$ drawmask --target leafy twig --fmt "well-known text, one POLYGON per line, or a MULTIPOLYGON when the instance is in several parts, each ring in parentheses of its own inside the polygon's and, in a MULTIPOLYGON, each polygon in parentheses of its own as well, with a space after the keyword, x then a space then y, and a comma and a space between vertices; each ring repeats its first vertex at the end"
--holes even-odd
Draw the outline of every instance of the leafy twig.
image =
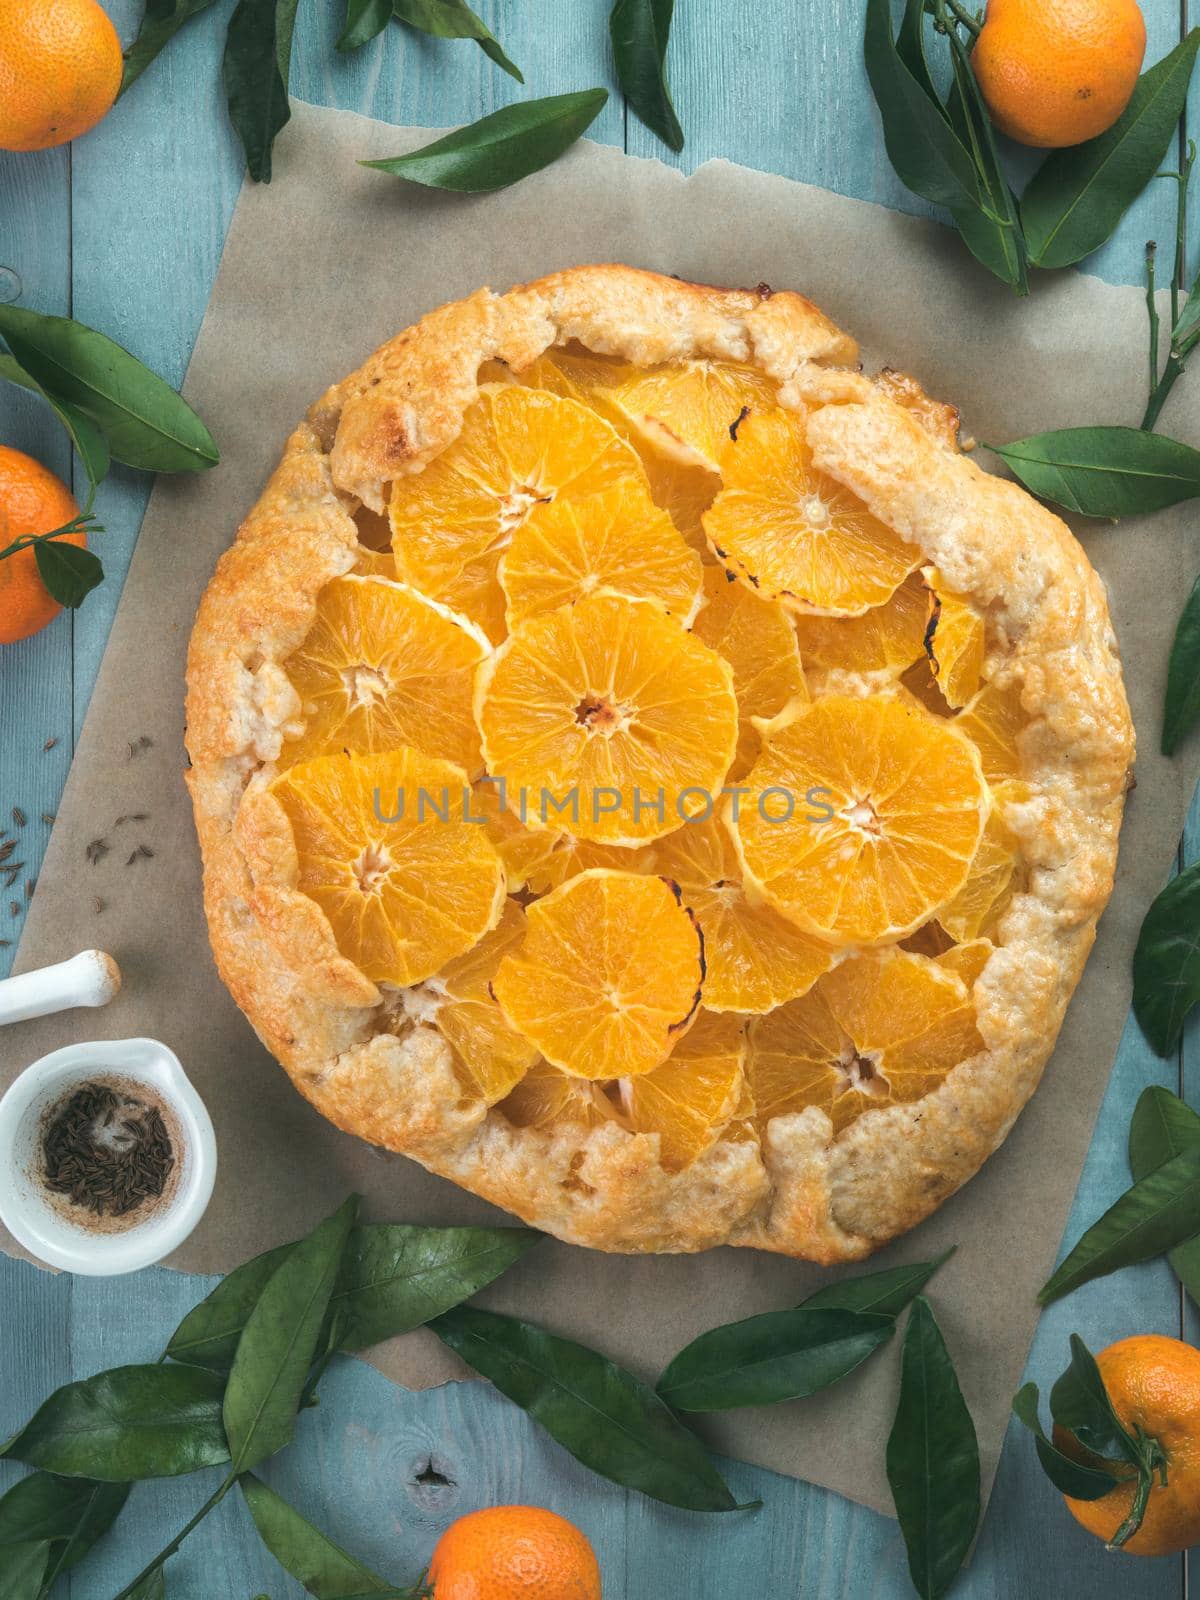
POLYGON ((1186 280, 1186 245, 1188 184, 1198 154, 1195 142, 1189 141, 1186 155, 1179 171, 1161 172, 1158 176, 1172 179, 1177 185, 1176 235, 1170 291, 1171 303, 1171 336, 1166 363, 1159 375, 1159 320, 1154 296, 1153 246, 1147 245, 1147 300, 1150 316, 1150 389, 1141 427, 1145 431, 1153 430, 1174 384, 1184 372, 1187 358, 1200 338, 1200 327, 1192 327, 1188 309, 1200 292, 1199 275, 1181 315, 1179 299, 1181 286, 1186 280))
POLYGON ((199 1524, 226 1496, 237 1481, 237 1474, 229 1474, 175 1537, 114 1598, 114 1600, 128 1600, 143 1583, 163 1567, 168 1559, 178 1551, 184 1541, 199 1524))

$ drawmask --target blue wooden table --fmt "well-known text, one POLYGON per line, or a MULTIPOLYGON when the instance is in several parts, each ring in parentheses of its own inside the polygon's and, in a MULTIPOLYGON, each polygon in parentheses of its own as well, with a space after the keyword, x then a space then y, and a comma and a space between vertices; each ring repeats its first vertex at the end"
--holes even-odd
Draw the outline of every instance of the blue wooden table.
MULTIPOLYGON (((817 1600, 910 1594, 895 1524, 824 1491, 733 1463, 728 1472, 739 1499, 762 1498, 761 1511, 711 1519, 674 1512, 595 1479, 482 1383, 410 1395, 350 1360, 331 1373, 296 1445, 271 1468, 271 1479, 346 1547, 399 1582, 419 1573, 439 1532, 456 1514, 485 1504, 522 1500, 549 1505, 577 1520, 598 1547, 608 1600, 719 1600, 750 1592, 817 1600)), ((242 176, 218 85, 220 44, 232 0, 221 0, 189 25, 99 129, 74 146, 41 154, 0 156, 0 296, 101 327, 174 383, 182 380, 242 176)), ((859 59, 862 0, 679 0, 671 57, 673 88, 688 138, 683 167, 717 155, 902 208, 920 209, 890 173, 859 59)), ((615 86, 605 24, 609 0, 477 0, 478 7, 527 76, 524 92, 469 43, 430 43, 391 26, 386 39, 347 59, 334 54, 343 0, 301 0, 291 87, 299 97, 405 123, 443 125, 468 121, 513 99, 608 83, 613 96, 590 134, 641 156, 673 159, 626 111, 615 86)), ((16 804, 30 819, 21 836, 30 877, 34 876, 88 700, 149 490, 147 479, 117 470, 98 496, 107 580, 76 616, 65 615, 32 641, 0 650, 0 826, 16 804)), ((0 1257, 0 1438, 12 1431, 53 1387, 115 1363, 151 1359, 208 1282, 159 1270, 113 1281, 52 1277, 0 1257)), ((1187 1561, 1111 1556, 1075 1526, 1035 1465, 1028 1439, 1011 1432, 974 1560, 955 1592, 971 1599, 1174 1600, 1187 1594, 1187 1561)), ((1135 1331, 1200 1333, 1168 1268, 1161 1263, 1093 1284, 1043 1315, 1028 1374, 1045 1384, 1061 1369, 1072 1328, 1094 1348, 1135 1331)), ((1200 1027, 1191 1028, 1178 1060, 1158 1061, 1129 1025, 1067 1232, 1073 1238, 1128 1184, 1124 1140, 1135 1097, 1154 1081, 1200 1100, 1200 1027)), ((240 1504, 230 1500, 188 1542, 169 1568, 173 1598, 300 1593, 259 1546, 240 1504)), ((78 1600, 110 1596, 188 1517, 211 1487, 190 1477, 139 1488, 114 1538, 62 1587, 78 1600)), ((1169 260, 1174 188, 1159 182, 1137 203, 1113 241, 1086 265, 1112 282, 1140 282, 1144 240, 1157 236, 1169 260)), ((61 432, 38 404, 7 385, 0 389, 0 440, 30 451, 65 476, 74 469, 61 432)), ((1151 62, 1177 42, 1182 18, 1179 0, 1145 0, 1151 62)), ((0 975, 6 970, 24 913, 0 897, 0 975)), ((142 6, 135 0, 105 0, 124 41, 132 39, 142 6)), ((1182 856, 1200 856, 1200 809, 1194 809, 1182 856)), ((21 1051, 19 1027, 0 1035, 0 1051, 21 1051)), ((0 1491, 17 1475, 0 1463, 0 1491)))

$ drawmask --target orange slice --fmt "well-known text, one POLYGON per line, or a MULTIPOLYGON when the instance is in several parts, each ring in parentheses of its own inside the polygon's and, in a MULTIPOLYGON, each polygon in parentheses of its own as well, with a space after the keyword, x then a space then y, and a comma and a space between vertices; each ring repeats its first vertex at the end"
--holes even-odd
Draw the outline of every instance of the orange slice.
POLYGON ((894 679, 923 657, 929 594, 919 573, 911 574, 885 603, 854 617, 834 618, 796 613, 794 621, 804 669, 826 672, 841 670, 858 674, 884 674, 894 679))
POLYGON ((699 606, 702 575, 700 562, 667 514, 654 505, 645 486, 630 480, 585 498, 559 498, 517 528, 500 562, 499 575, 507 600, 507 622, 511 629, 527 618, 601 591, 655 601, 688 625, 699 606))
POLYGON ((475 706, 488 772, 506 779, 510 797, 525 793, 527 821, 607 843, 634 844, 669 832, 703 803, 702 796, 719 794, 737 739, 737 707, 731 667, 654 604, 613 596, 595 596, 524 622, 479 670, 475 706))
POLYGON ((931 716, 908 697, 877 695, 869 698, 829 695, 801 708, 790 724, 774 732, 745 781, 750 792, 733 820, 731 799, 728 813, 749 886, 803 930, 839 944, 877 942, 902 938, 954 897, 966 881, 990 803, 974 747, 946 723, 931 716))
POLYGON ((491 986, 509 1023, 532 1042, 549 1062, 583 1079, 615 1079, 650 1071, 665 1059, 696 1010, 704 972, 702 942, 693 917, 664 879, 593 868, 528 907, 526 936, 517 950, 504 958, 491 986))
POLYGON ((618 1109, 601 1084, 574 1076, 539 1059, 500 1104, 499 1109, 510 1122, 521 1127, 548 1128, 558 1124, 591 1127, 619 1120, 618 1109))
POLYGON ((418 993, 416 1004, 427 1003, 433 1012, 433 1021, 454 1052, 455 1065, 468 1088, 491 1105, 509 1093, 539 1057, 536 1048, 509 1025, 488 987, 503 957, 522 942, 525 931, 525 915, 515 900, 506 899, 500 921, 465 954, 443 968, 439 976, 423 987, 431 994, 418 993))
POLYGON ((714 806, 707 816, 688 822, 647 848, 649 862, 645 868, 673 881, 685 889, 706 888, 718 883, 739 881, 741 869, 735 848, 718 808, 714 806))
POLYGON ((960 943, 977 939, 981 934, 992 931, 1012 898, 1017 856, 1017 841, 997 810, 993 809, 989 816, 966 881, 960 891, 938 914, 938 920, 949 935, 960 943))
POLYGON ((981 974, 995 947, 987 939, 979 938, 954 946, 937 957, 940 967, 957 974, 970 990, 981 974))
POLYGON ((693 625, 694 634, 731 664, 739 711, 739 736, 731 777, 739 777, 748 771, 759 751, 761 741, 751 719, 774 717, 792 702, 809 698, 797 642, 787 611, 776 602, 764 600, 717 568, 708 568, 704 580, 705 602, 693 625))
POLYGON ((919 551, 877 520, 851 492, 813 467, 803 417, 789 411, 754 412, 739 426, 736 444, 725 455, 722 468, 724 487, 703 519, 707 538, 717 557, 766 598, 776 599, 792 609, 853 616, 886 602, 920 559, 919 551))
POLYGON ((739 1109, 744 1091, 743 1065, 745 1056, 744 1025, 739 1018, 717 1015, 701 1010, 689 1032, 679 1041, 667 1061, 644 1075, 620 1081, 618 1100, 629 1126, 635 1131, 660 1135, 660 1161, 667 1170, 677 1171, 689 1165, 714 1144, 739 1109))
POLYGON ((955 709, 961 708, 979 689, 985 653, 985 619, 972 603, 949 591, 936 567, 923 567, 922 572, 929 589, 929 612, 924 643, 934 676, 948 705, 955 709))
POLYGON ((465 415, 460 436, 419 473, 398 478, 393 485, 390 513, 397 570, 402 579, 426 593, 440 594, 475 560, 505 548, 514 530, 564 493, 578 499, 630 478, 644 486, 645 479, 636 455, 608 423, 582 404, 538 391, 510 385, 487 388, 465 415))
POLYGON ((409 588, 380 579, 349 576, 332 580, 319 593, 315 621, 306 639, 285 663, 285 672, 302 702, 303 732, 283 745, 281 766, 348 749, 364 754, 410 746, 476 771, 480 764, 479 739, 472 712, 475 669, 489 652, 486 639, 467 622, 409 588))
POLYGON ((806 933, 766 905, 754 905, 738 883, 725 883, 715 887, 687 890, 687 901, 704 936, 706 969, 703 997, 705 1005, 714 1012, 763 1013, 806 992, 831 965, 836 951, 829 944, 806 933))
POLYGON ((889 949, 853 957, 833 969, 806 995, 749 1024, 747 1075, 761 1132, 774 1117, 816 1106, 829 1116, 836 1135, 861 1113, 890 1104, 910 1104, 935 1090, 954 1066, 983 1049, 968 988, 960 976, 925 956, 889 949))
POLYGON ((316 902, 328 919, 340 951, 375 982, 407 987, 433 976, 450 960, 466 952, 498 920, 504 900, 504 871, 484 828, 463 820, 461 807, 467 779, 462 769, 407 747, 371 756, 348 754, 320 757, 290 768, 269 786, 289 820, 298 864, 297 888, 316 902))
POLYGON ((954 720, 955 728, 969 738, 978 750, 984 774, 990 784, 996 785, 1021 776, 1021 761, 1017 746, 1017 738, 1026 720, 1021 704, 1019 684, 1003 688, 987 683, 978 691, 954 720))
POLYGON ((681 461, 719 471, 724 457, 748 415, 777 407, 776 385, 755 367, 719 360, 689 360, 636 371, 607 390, 605 398, 620 409, 658 451, 678 457, 681 461))
POLYGON ((499 579, 499 562, 503 551, 493 550, 471 561, 433 597, 468 620, 494 645, 501 643, 507 633, 506 598, 499 579))

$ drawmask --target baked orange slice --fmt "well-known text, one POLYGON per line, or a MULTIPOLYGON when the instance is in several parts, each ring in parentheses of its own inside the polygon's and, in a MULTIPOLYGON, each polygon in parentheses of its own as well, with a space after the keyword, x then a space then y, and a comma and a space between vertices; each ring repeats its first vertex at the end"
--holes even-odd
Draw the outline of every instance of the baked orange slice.
POLYGON ((987 815, 989 798, 975 747, 947 723, 930 715, 908 696, 880 694, 865 698, 828 694, 799 709, 793 721, 773 733, 744 783, 749 792, 733 817, 736 795, 727 802, 727 815, 742 859, 746 884, 801 929, 836 944, 869 944, 900 939, 951 900, 966 882, 987 815))
POLYGON ((703 803, 703 795, 718 795, 734 753, 739 722, 731 667, 655 604, 616 596, 594 596, 522 623, 478 672, 475 707, 488 773, 506 780, 510 798, 526 795, 526 821, 610 844, 635 844, 668 833, 703 803))
POLYGON ((617 406, 656 450, 683 462, 719 472, 730 444, 739 436, 740 427, 750 414, 777 408, 777 386, 760 370, 738 363, 714 359, 687 360, 649 369, 635 369, 607 390, 605 398, 617 406))
POLYGON ((628 1126, 635 1131, 660 1135, 660 1163, 671 1172, 688 1166, 713 1145, 740 1108, 744 1092, 745 1029, 743 1019, 701 1010, 689 1031, 678 1042, 667 1061, 650 1072, 618 1082, 616 1100, 628 1126))
POLYGON ((516 1126, 548 1129, 575 1126, 587 1128, 621 1120, 617 1106, 602 1084, 572 1075, 539 1058, 498 1107, 504 1116, 516 1126))
POLYGON ((827 1113, 836 1134, 862 1113, 892 1104, 909 1104, 935 1091, 953 1067, 983 1049, 968 986, 959 975, 930 958, 905 951, 885 950, 850 957, 821 979, 807 995, 749 1023, 747 1076, 760 1132, 775 1117, 814 1106, 827 1113))
POLYGON ((427 1009, 439 1033, 451 1046, 456 1067, 470 1091, 492 1105, 510 1092, 538 1058, 537 1049, 508 1023, 489 988, 502 958, 521 943, 525 932, 525 917, 519 903, 506 898, 499 922, 466 953, 444 967, 439 975, 417 991, 409 1007, 418 1017, 427 1009))
POLYGON ((502 864, 483 827, 463 819, 462 806, 467 789, 466 773, 451 764, 407 747, 374 755, 342 754, 316 758, 289 768, 269 785, 289 821, 298 867, 296 888, 316 902, 328 920, 340 951, 374 982, 406 987, 432 977, 449 961, 465 953, 498 921, 506 891, 502 864))
POLYGON ((776 599, 792 609, 836 615, 858 615, 887 601, 918 563, 920 552, 872 515, 850 491, 813 467, 803 414, 776 410, 749 414, 738 429, 736 442, 725 454, 722 465, 723 489, 703 518, 706 535, 718 559, 765 598, 776 599))
POLYGON ((925 635, 925 647, 935 679, 948 705, 956 710, 963 707, 979 690, 985 654, 985 625, 983 616, 971 602, 951 592, 936 567, 926 567, 921 570, 929 591, 929 612, 925 635))
POLYGON ((929 595, 920 573, 911 574, 882 605, 873 606, 858 616, 838 618, 809 614, 795 614, 794 623, 805 670, 827 674, 837 671, 895 679, 924 657, 929 595))
POLYGON ((378 578, 347 576, 328 582, 318 594, 315 622, 304 641, 283 666, 302 703, 303 730, 283 744, 281 766, 348 749, 368 753, 410 746, 476 772, 480 765, 480 745, 472 711, 475 669, 489 652, 488 642, 469 622, 407 587, 378 578))
POLYGON ((967 878, 961 890, 938 914, 938 920, 947 933, 958 942, 972 941, 992 931, 1013 896, 1018 844, 998 809, 992 808, 967 878))
POLYGON ((502 642, 507 633, 506 598, 499 579, 499 566, 502 550, 492 550, 472 560, 433 597, 457 614, 464 616, 494 645, 502 642))
POLYGON ((700 602, 702 574, 700 561, 667 514, 654 504, 645 485, 630 479, 588 497, 560 497, 516 528, 499 564, 499 576, 507 601, 507 624, 511 629, 527 618, 596 593, 613 593, 657 602, 686 626, 691 623, 700 602))
POLYGON ((704 603, 693 625, 694 634, 731 664, 739 712, 739 739, 730 776, 736 778, 748 771, 759 751, 761 741, 752 719, 771 719, 794 702, 809 698, 796 638, 788 613, 776 602, 765 600, 715 567, 709 567, 704 576, 704 603))
POLYGON ((966 736, 978 750, 984 775, 993 787, 1020 778, 1022 768, 1017 739, 1026 721, 1021 702, 1020 686, 1016 683, 1002 688, 991 682, 984 684, 954 719, 955 728, 966 736))
POLYGON ((491 987, 507 1019, 551 1063, 576 1076, 595 1080, 614 1079, 646 1073, 664 1061, 695 1013, 704 976, 703 942, 692 916, 673 888, 660 878, 593 868, 528 906, 525 938, 501 963, 491 987))

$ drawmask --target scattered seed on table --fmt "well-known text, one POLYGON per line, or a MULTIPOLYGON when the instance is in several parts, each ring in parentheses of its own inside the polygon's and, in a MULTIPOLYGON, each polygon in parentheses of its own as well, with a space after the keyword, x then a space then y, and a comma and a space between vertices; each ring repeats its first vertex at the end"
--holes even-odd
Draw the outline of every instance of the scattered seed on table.
POLYGON ((14 918, 21 912, 21 901, 10 901, 10 913, 14 918))
POLYGON ((32 899, 34 894, 37 882, 37 878, 33 878, 26 881, 25 890, 27 899, 32 899))
POLYGON ((14 805, 12 808, 12 817, 15 824, 20 828, 25 826, 27 821, 27 817, 20 807, 14 805))
POLYGON ((11 941, 7 940, 0 940, 0 948, 9 948, 11 945, 11 941))
POLYGON ((48 826, 52 826, 56 820, 56 814, 52 813, 44 813, 40 815, 42 823, 48 826))
POLYGON ((101 897, 97 896, 93 898, 93 906, 94 914, 99 915, 105 910, 105 902, 101 897))
POLYGON ((22 861, 13 864, 5 869, 5 882, 4 887, 9 888, 13 887, 25 865, 22 861))
POLYGON ((43 748, 45 753, 51 750, 59 743, 57 736, 49 736, 45 742, 43 748))
POLYGON ((90 864, 94 866, 109 852, 110 846, 105 838, 96 838, 86 846, 85 855, 90 864))
POLYGON ((14 838, 0 846, 0 863, 5 862, 15 849, 16 842, 14 838))

